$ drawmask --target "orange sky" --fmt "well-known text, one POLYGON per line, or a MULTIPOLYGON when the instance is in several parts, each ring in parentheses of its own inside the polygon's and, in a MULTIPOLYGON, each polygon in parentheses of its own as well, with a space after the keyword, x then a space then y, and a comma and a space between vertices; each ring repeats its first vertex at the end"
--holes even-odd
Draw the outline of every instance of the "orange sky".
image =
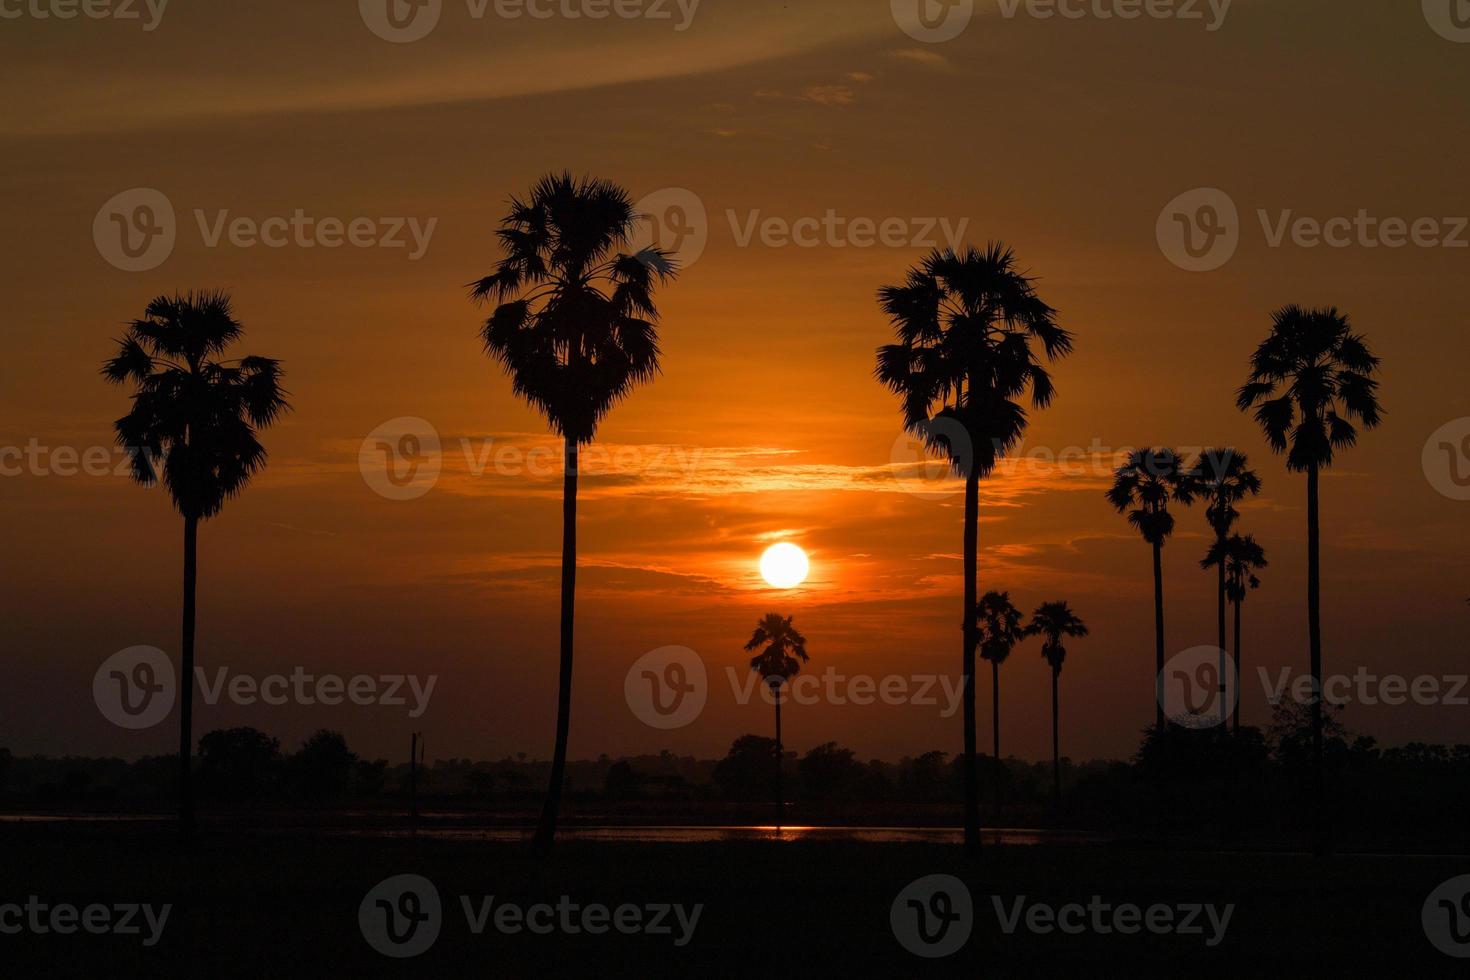
MULTIPOLYGON (((813 669, 872 675, 958 672, 961 499, 904 492, 895 401, 871 380, 874 348, 890 336, 873 294, 921 256, 923 248, 741 245, 752 218, 944 219, 1013 245, 1078 345, 1055 372, 1060 398, 1029 429, 1026 451, 1089 450, 1079 473, 1027 460, 983 488, 981 588, 1008 588, 1022 608, 1063 597, 1092 625, 1062 674, 1063 752, 1079 757, 1127 755, 1153 714, 1150 554, 1101 497, 1112 452, 1141 444, 1238 444, 1267 481, 1243 519, 1273 560, 1246 608, 1246 666, 1305 668, 1304 485, 1272 457, 1232 397, 1274 307, 1290 302, 1342 306, 1383 356, 1386 420, 1323 481, 1326 668, 1439 675, 1465 671, 1467 504, 1435 491, 1420 462, 1429 434, 1470 411, 1463 379, 1470 249, 1270 246, 1257 216, 1466 216, 1470 47, 1438 37, 1414 3, 1236 0, 1218 31, 1190 21, 1006 18, 987 0, 960 38, 921 44, 897 29, 884 0, 703 0, 686 31, 660 21, 477 20, 448 0, 438 28, 421 42, 390 45, 367 30, 351 4, 178 5, 149 32, 134 23, 21 19, 0 25, 6 250, 0 446, 106 446, 125 397, 95 376, 121 326, 159 292, 210 285, 232 288, 251 352, 283 358, 296 412, 266 435, 271 467, 202 534, 199 663, 242 673, 438 674, 432 707, 418 722, 391 708, 196 707, 197 730, 248 723, 295 742, 317 727, 341 728, 363 753, 396 756, 416 726, 438 756, 550 755, 554 708, 559 488, 557 473, 473 473, 460 449, 548 445, 545 429, 481 352, 463 284, 489 271, 506 198, 560 167, 612 178, 638 196, 673 187, 691 190, 708 213, 708 249, 662 297, 663 376, 615 410, 601 432, 610 467, 584 481, 573 757, 649 750, 719 755, 737 734, 771 727, 765 703, 734 704, 725 674, 761 612, 791 612, 808 637, 813 669), (209 246, 194 216, 263 219, 299 209, 314 217, 436 220, 422 258, 402 249, 209 246), (643 652, 674 643, 700 652, 715 678, 705 714, 676 733, 645 728, 622 701, 623 673, 643 652), (1242 215, 1239 251, 1215 272, 1186 273, 1161 254, 1154 227, 1166 202, 1196 186, 1226 190, 1242 215), (385 501, 361 477, 357 449, 375 426, 405 415, 429 420, 447 447, 439 485, 416 501, 385 501), (137 186, 161 191, 179 216, 176 247, 157 269, 127 273, 106 262, 93 240, 93 217, 111 196, 137 186), (782 536, 812 552, 813 580, 795 595, 763 591, 754 570, 761 548, 782 536)), ((113 651, 145 643, 176 653, 180 524, 163 497, 114 477, 3 476, 8 680, 0 688, 0 744, 21 752, 139 755, 171 749, 171 725, 131 734, 109 726, 91 703, 91 673, 113 651)), ((794 707, 785 737, 798 752, 829 739, 885 758, 958 745, 959 724, 931 707, 794 707)), ((1184 513, 1166 555, 1170 652, 1214 640, 1212 582, 1195 566, 1205 547, 1203 513, 1184 513)), ((1002 669, 1004 750, 1034 759, 1048 752, 1046 671, 1033 642, 1002 669)), ((1470 707, 1352 707, 1344 720, 1387 741, 1466 739, 1470 707)), ((1265 720, 1260 683, 1247 677, 1246 721, 1265 720)))

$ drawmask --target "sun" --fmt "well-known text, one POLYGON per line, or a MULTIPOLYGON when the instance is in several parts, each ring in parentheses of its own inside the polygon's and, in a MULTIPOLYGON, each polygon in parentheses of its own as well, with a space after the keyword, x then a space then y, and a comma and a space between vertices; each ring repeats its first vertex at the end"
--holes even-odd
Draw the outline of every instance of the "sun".
POLYGON ((760 560, 760 572, 765 581, 773 587, 779 589, 790 589, 802 584, 809 575, 809 562, 807 554, 799 547, 788 542, 773 545, 765 551, 760 560))

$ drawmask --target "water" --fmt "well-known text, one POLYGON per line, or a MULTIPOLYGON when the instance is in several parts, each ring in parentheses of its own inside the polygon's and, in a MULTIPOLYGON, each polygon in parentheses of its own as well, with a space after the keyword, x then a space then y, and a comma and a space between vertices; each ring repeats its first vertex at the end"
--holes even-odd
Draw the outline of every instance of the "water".
MULTIPOLYGON (((880 827, 796 826, 777 829, 773 826, 567 826, 557 829, 558 840, 651 843, 700 843, 746 841, 830 841, 839 842, 960 844, 963 839, 962 827, 880 827)), ((1022 828, 985 829, 981 836, 985 843, 1023 845, 1095 843, 1109 839, 1108 835, 1085 832, 1022 828)), ((515 842, 531 839, 532 828, 430 827, 419 828, 417 836, 431 839, 515 842)), ((366 828, 346 833, 363 836, 399 837, 414 835, 414 830, 398 828, 366 828)))

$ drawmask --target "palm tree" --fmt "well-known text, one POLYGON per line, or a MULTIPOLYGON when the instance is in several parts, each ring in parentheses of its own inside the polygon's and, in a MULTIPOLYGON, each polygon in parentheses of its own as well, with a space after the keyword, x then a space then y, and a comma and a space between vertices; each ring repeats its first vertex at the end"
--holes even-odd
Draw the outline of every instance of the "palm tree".
MULTIPOLYGON (((1195 492, 1207 501, 1206 520, 1216 536, 1214 545, 1222 549, 1239 513, 1234 505, 1246 497, 1259 494, 1262 485, 1259 476, 1249 468, 1246 456, 1231 447, 1203 450, 1190 475, 1195 492)), ((1225 684, 1226 664, 1226 567, 1221 561, 1218 568, 1217 601, 1217 646, 1219 650, 1219 672, 1222 688, 1225 684)), ((1226 700, 1221 690, 1221 730, 1226 731, 1226 700)))
POLYGON ((179 763, 179 824, 181 836, 188 841, 194 833, 192 786, 192 709, 195 648, 198 523, 219 514, 227 500, 239 495, 266 463, 266 451, 256 436, 289 409, 281 384, 280 362, 265 357, 221 358, 244 333, 233 312, 230 295, 222 291, 198 291, 155 297, 118 342, 117 354, 105 362, 100 373, 111 383, 133 385, 131 411, 114 423, 118 445, 130 456, 132 479, 146 487, 162 481, 184 522, 179 763))
POLYGON ((998 810, 1001 804, 1001 772, 999 702, 999 667, 1008 657, 1013 649, 1025 636, 1022 624, 1023 614, 1010 601, 1008 592, 989 591, 982 597, 975 610, 975 615, 980 657, 992 664, 993 718, 994 801, 998 810))
MULTIPOLYGON (((1249 535, 1234 534, 1224 542, 1216 542, 1201 563, 1204 568, 1219 566, 1223 569, 1226 593, 1234 608, 1234 654, 1237 676, 1240 676, 1241 644, 1241 607, 1248 591, 1258 588, 1260 583, 1254 572, 1269 565, 1263 548, 1249 535)), ((1233 730, 1238 734, 1240 729, 1240 698, 1238 690, 1234 708, 1233 730)))
POLYGON ((1055 801, 1059 806, 1061 798, 1059 739, 1058 680, 1067 652, 1063 641, 1064 637, 1086 637, 1089 629, 1070 609, 1065 601, 1045 602, 1033 612, 1031 623, 1026 628, 1026 635, 1044 635, 1042 655, 1052 669, 1052 715, 1054 794, 1055 801))
POLYGON ((980 847, 975 717, 976 626, 979 482, 1020 438, 1028 421, 1026 408, 1018 402, 1029 390, 1033 407, 1044 408, 1053 398, 1055 386, 1032 344, 1038 344, 1046 361, 1054 361, 1072 350, 1072 335, 1055 323, 1056 312, 1037 296, 1033 279, 1018 268, 1012 250, 996 242, 983 249, 934 251, 908 272, 902 285, 884 287, 879 293, 880 304, 894 326, 898 342, 878 348, 875 376, 901 398, 904 427, 934 454, 947 458, 965 484, 962 640, 965 813, 965 844, 972 852, 980 847))
POLYGON ((627 193, 611 182, 562 174, 542 177, 524 201, 515 197, 497 235, 505 253, 494 272, 471 286, 474 300, 498 302, 481 331, 485 349, 511 377, 514 392, 545 416, 551 429, 565 440, 558 713, 551 781, 535 837, 536 849, 545 853, 554 841, 565 773, 571 694, 576 556, 576 503, 579 448, 593 439, 598 425, 612 407, 659 372, 659 351, 653 288, 674 278, 676 270, 668 254, 654 247, 628 254, 639 219, 627 193))
POLYGON ((793 627, 793 617, 783 617, 776 613, 769 613, 760 620, 745 648, 748 652, 764 647, 750 662, 750 667, 770 686, 775 702, 776 734, 776 758, 777 830, 781 827, 784 810, 783 775, 782 771, 784 750, 781 729, 781 686, 800 671, 802 664, 808 662, 805 637, 793 627))
POLYGON ((1161 550, 1174 529, 1175 520, 1167 508, 1171 500, 1188 506, 1193 500, 1193 484, 1177 453, 1170 449, 1135 450, 1116 471, 1114 484, 1105 496, 1120 513, 1127 513, 1129 522, 1153 548, 1156 648, 1156 726, 1161 732, 1164 725, 1164 685, 1163 681, 1165 641, 1161 550))
POLYGON ((1308 583, 1307 588, 1310 669, 1313 680, 1312 717, 1316 799, 1316 851, 1325 855, 1327 847, 1321 678, 1319 472, 1333 464, 1335 451, 1351 448, 1357 441, 1357 423, 1372 430, 1384 416, 1377 397, 1378 383, 1374 377, 1380 363, 1362 335, 1354 333, 1348 316, 1331 307, 1307 309, 1292 304, 1275 311, 1270 333, 1251 357, 1251 376, 1238 392, 1237 405, 1243 411, 1252 410, 1274 452, 1286 455, 1287 470, 1307 474, 1308 583))

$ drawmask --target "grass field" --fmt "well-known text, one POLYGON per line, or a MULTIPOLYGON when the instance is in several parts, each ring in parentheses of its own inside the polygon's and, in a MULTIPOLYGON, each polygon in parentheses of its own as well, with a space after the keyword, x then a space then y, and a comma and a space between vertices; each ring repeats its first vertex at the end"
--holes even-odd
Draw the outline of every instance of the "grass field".
POLYGON ((1129 845, 991 847, 972 865, 951 845, 826 842, 683 844, 568 843, 542 863, 521 844, 351 837, 304 832, 206 832, 190 851, 181 854, 163 825, 34 825, 0 826, 4 871, 0 905, 36 896, 45 903, 173 906, 154 946, 144 946, 145 936, 37 933, 0 934, 0 972, 7 976, 398 976, 409 972, 440 976, 914 976, 1284 976, 1346 971, 1355 976, 1464 976, 1466 964, 1433 949, 1421 926, 1421 908, 1435 885, 1470 870, 1470 859, 1343 857, 1320 863, 1305 856, 1151 850, 1129 845), (943 959, 921 960, 901 946, 890 922, 890 905, 910 881, 938 872, 961 876, 973 897, 973 932, 960 950, 943 959), (542 914, 550 934, 498 932, 493 914, 477 935, 460 897, 477 916, 490 895, 495 904, 636 906, 647 922, 663 904, 702 908, 686 943, 673 913, 670 934, 572 934, 542 914), (1193 905, 1234 906, 1222 939, 1212 947, 1206 918, 1202 934, 1030 931, 1031 906, 1092 903, 1094 895, 1107 904, 1167 905, 1182 911, 1193 905), (405 873, 431 880, 443 903, 437 939, 415 959, 390 959, 371 948, 359 924, 359 906, 379 881, 405 873), (1002 927, 1024 895, 1022 923, 1010 933, 1002 927))

